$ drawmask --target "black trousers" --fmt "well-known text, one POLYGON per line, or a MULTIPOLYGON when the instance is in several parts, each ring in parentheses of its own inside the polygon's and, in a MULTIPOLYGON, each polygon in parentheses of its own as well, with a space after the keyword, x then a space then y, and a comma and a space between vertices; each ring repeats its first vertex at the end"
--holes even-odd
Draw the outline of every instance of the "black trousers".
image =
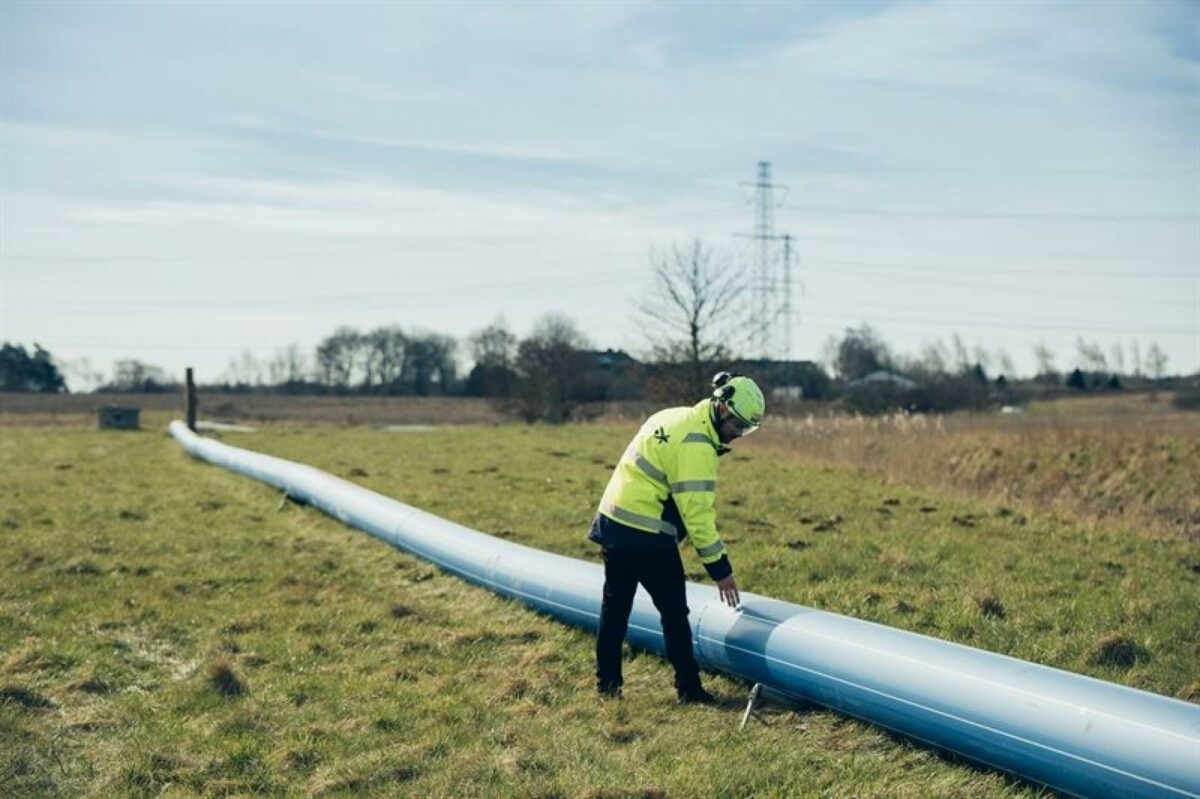
POLYGON ((675 684, 678 692, 691 692, 701 687, 698 665, 693 654, 691 629, 688 619, 684 570, 678 550, 674 548, 649 551, 627 551, 604 547, 605 582, 596 648, 597 686, 601 691, 613 691, 622 685, 621 664, 622 648, 638 583, 646 589, 660 614, 667 655, 675 670, 675 684))

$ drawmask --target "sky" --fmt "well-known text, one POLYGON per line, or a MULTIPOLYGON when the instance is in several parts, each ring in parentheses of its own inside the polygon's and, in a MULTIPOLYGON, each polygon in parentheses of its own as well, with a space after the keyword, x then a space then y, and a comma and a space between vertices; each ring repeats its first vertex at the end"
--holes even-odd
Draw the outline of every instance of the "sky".
POLYGON ((341 324, 366 329, 388 324, 464 337, 501 317, 522 336, 548 311, 570 316, 596 347, 646 351, 646 325, 633 310, 650 292, 653 255, 698 238, 736 267, 753 262, 754 183, 758 161, 771 164, 774 233, 794 237, 793 318, 774 330, 793 358, 821 359, 829 338, 867 323, 902 354, 957 335, 971 348, 1006 354, 1018 374, 1032 374, 1038 343, 1052 350, 1059 370, 1077 365, 1080 338, 1131 372, 1134 349, 1162 348, 1170 374, 1200 372, 1200 5, 1190 2, 505 3, 121 3, 0 0, 0 341, 47 347, 66 366, 74 388, 123 357, 144 360, 179 376, 191 364, 202 382, 220 377, 243 350, 265 359, 295 341, 307 350, 341 324))

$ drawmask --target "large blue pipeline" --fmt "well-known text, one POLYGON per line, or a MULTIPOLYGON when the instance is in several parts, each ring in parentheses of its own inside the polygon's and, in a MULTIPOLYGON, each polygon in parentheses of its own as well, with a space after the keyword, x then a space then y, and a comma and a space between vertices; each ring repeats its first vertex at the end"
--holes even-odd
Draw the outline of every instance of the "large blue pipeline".
MULTIPOLYGON (((725 607, 712 586, 688 583, 696 656, 703 667, 719 670, 838 711, 1066 793, 1083 796, 1200 797, 1200 706, 973 648, 744 592, 739 610, 725 607)), ((198 437, 176 420, 168 430, 191 455, 273 486, 294 498, 434 564, 448 572, 566 622, 594 630, 598 622, 603 573, 598 565, 497 539, 424 512, 311 467, 198 437)), ((664 649, 657 611, 640 588, 630 621, 629 640, 634 645, 663 654, 664 649)))

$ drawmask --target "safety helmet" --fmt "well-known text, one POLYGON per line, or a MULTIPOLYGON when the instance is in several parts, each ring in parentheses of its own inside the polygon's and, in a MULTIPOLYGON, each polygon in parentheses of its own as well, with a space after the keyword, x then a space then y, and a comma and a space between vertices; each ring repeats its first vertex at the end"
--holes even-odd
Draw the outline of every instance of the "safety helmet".
POLYGON ((743 428, 743 435, 750 433, 758 428, 765 413, 765 400, 759 387, 750 377, 726 372, 719 372, 713 378, 713 398, 724 403, 743 428))

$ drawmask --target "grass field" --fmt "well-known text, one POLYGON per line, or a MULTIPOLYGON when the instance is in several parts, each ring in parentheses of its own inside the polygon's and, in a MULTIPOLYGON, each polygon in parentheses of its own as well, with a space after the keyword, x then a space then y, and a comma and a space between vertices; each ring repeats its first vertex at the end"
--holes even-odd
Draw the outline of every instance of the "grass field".
MULTIPOLYGON (((725 701, 719 710, 675 706, 668 664, 650 655, 629 662, 625 700, 602 703, 592 693, 592 638, 472 587, 310 509, 281 504, 272 489, 190 459, 161 430, 167 415, 150 412, 137 434, 24 426, 0 429, 0 795, 360 794, 462 796, 1034 796, 1039 789, 958 761, 828 711, 777 708, 739 735, 736 722, 748 686, 714 675, 707 682, 725 701)), ((1200 550, 1186 528, 1135 526, 1130 515, 1073 516, 1072 505, 1003 498, 900 469, 839 460, 797 433, 766 436, 722 460, 718 512, 743 589, 909 629, 1193 701, 1200 701, 1200 550)), ((561 427, 471 426, 392 434, 359 427, 272 427, 226 441, 310 464, 471 527, 567 555, 596 558, 583 530, 632 424, 594 424, 561 427)), ((1193 443, 1170 429, 1175 461, 1162 467, 1171 481, 1192 467, 1193 443)))
POLYGON ((1053 513, 1089 526, 1110 523, 1152 534, 1180 535, 1200 542, 1200 413, 1175 411, 1168 400, 1144 394, 1035 403, 1023 415, 963 414, 941 417, 895 415, 879 417, 809 416, 778 420, 767 438, 783 453, 801 453, 807 460, 847 467, 902 483, 917 483, 1031 512, 1053 513))

